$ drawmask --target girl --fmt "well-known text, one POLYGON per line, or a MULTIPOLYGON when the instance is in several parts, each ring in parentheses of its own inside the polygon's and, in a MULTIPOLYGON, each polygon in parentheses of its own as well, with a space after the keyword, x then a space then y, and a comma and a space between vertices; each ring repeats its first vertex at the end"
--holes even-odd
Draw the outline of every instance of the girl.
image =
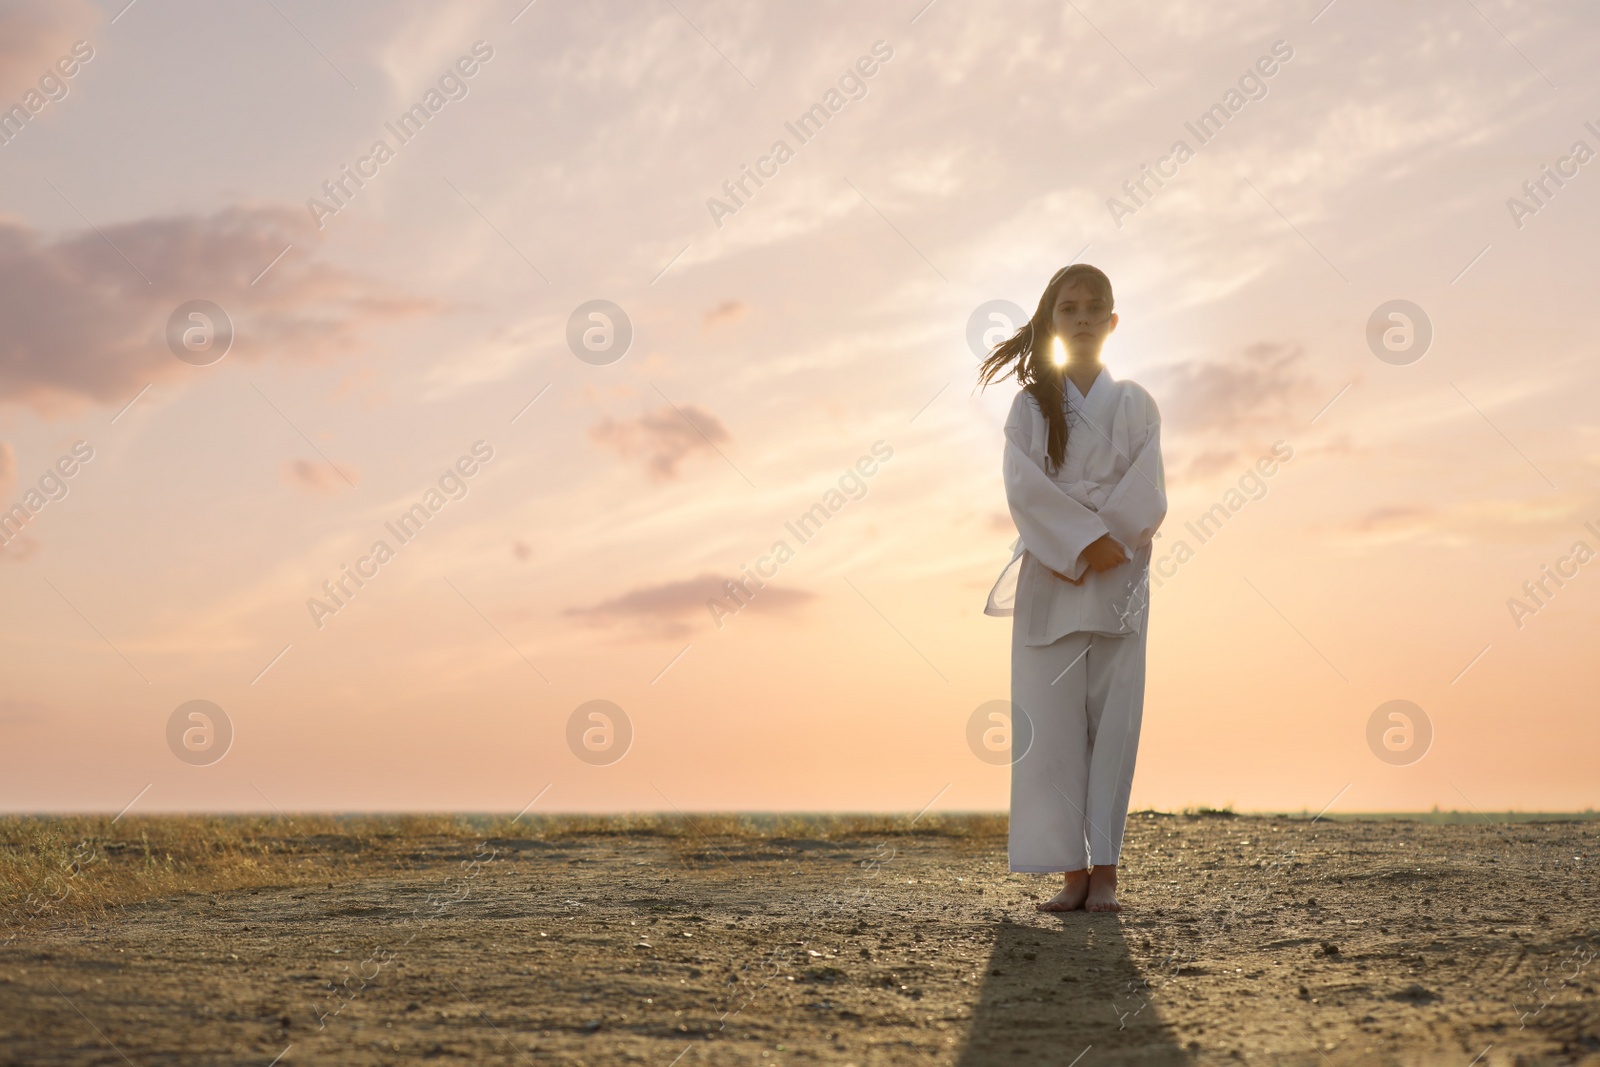
POLYGON ((979 382, 985 386, 1014 366, 1020 389, 1006 422, 1003 473, 1008 505, 1020 535, 1010 561, 990 594, 985 614, 1013 617, 1011 652, 1013 721, 1009 867, 1014 872, 1064 872, 1064 886, 1040 910, 1118 911, 1117 872, 1143 709, 1149 560, 1166 508, 1157 406, 1148 392, 1132 381, 1114 379, 1100 361, 1102 345, 1118 323, 1108 276, 1090 265, 1072 264, 1052 276, 1030 321, 990 353, 980 367, 979 382))

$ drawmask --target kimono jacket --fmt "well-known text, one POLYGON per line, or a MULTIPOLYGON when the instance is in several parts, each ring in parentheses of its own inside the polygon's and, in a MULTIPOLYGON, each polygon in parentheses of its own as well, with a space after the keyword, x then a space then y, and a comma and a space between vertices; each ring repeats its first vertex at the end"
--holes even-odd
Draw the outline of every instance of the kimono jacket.
POLYGON ((1026 625, 1025 645, 1044 646, 1069 633, 1083 631, 1116 635, 1141 633, 1147 615, 1151 546, 1167 510, 1159 436, 1159 412, 1151 394, 1132 381, 1116 381, 1104 366, 1085 397, 1068 378, 1064 384, 1069 439, 1063 464, 1052 475, 1046 472, 1047 423, 1031 391, 1019 390, 1006 422, 1003 474, 1008 506, 1020 535, 1012 547, 1014 553, 989 595, 984 614, 1017 617, 1014 625, 1026 625), (1081 555, 1084 548, 1107 533, 1123 547, 1130 561, 1102 572, 1093 572, 1081 555), (1080 586, 1050 575, 1048 567, 1075 579, 1088 575, 1080 586))

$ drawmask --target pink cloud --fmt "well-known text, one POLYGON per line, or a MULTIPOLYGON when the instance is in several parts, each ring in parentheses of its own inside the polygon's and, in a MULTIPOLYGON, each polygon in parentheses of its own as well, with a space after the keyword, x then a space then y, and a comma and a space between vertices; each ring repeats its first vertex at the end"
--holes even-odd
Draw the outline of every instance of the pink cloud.
MULTIPOLYGON (((641 629, 645 638, 680 639, 693 632, 698 624, 713 626, 713 617, 707 602, 714 599, 727 608, 734 607, 725 587, 726 576, 704 572, 692 578, 639 588, 591 606, 566 608, 563 614, 595 627, 608 628, 627 623, 641 629)), ((781 587, 768 582, 758 590, 753 582, 748 587, 754 594, 741 611, 788 614, 816 597, 815 593, 781 587)))
POLYGON ((1387 505, 1371 509, 1356 518, 1352 524, 1353 530, 1364 531, 1401 526, 1417 525, 1434 516, 1434 508, 1412 505, 1387 505))
POLYGON ((91 228, 51 239, 20 222, 0 218, 0 346, 0 397, 48 413, 86 403, 123 403, 148 382, 195 373, 195 369, 175 357, 166 344, 166 321, 177 306, 194 298, 214 301, 234 323, 234 342, 225 359, 252 362, 270 359, 319 362, 365 350, 365 328, 442 309, 440 302, 398 294, 380 282, 314 259, 316 235, 303 211, 279 204, 228 207, 208 217, 173 216, 91 228))
POLYGON ((1312 375, 1305 369, 1305 350, 1300 346, 1263 342, 1247 346, 1238 358, 1227 360, 1189 360, 1168 368, 1151 390, 1158 396, 1164 422, 1174 433, 1214 434, 1269 427, 1309 419, 1330 396, 1322 396, 1312 375))
POLYGON ((105 17, 100 11, 85 0, 53 0, 49 3, 40 3, 35 0, 0 0, 0 107, 9 107, 62 57, 68 53, 74 41, 82 38, 105 17))
POLYGON ((292 459, 282 464, 285 481, 294 486, 319 495, 340 491, 359 484, 359 470, 346 464, 336 469, 326 462, 301 459, 292 459))
POLYGON ((1327 399, 1306 367, 1303 347, 1259 341, 1246 347, 1232 360, 1188 360, 1168 368, 1151 384, 1162 410, 1164 445, 1170 470, 1181 470, 1186 479, 1199 481, 1252 464, 1273 442, 1293 428, 1301 427, 1327 399))
POLYGON ((692 404, 682 405, 682 414, 670 405, 629 420, 605 419, 590 430, 591 439, 614 450, 625 459, 642 459, 651 477, 659 481, 677 478, 681 463, 696 452, 715 453, 716 445, 730 440, 731 436, 721 421, 713 414, 692 404))
POLYGON ((705 313, 702 324, 702 333, 708 333, 714 328, 722 324, 735 322, 742 318, 748 311, 747 305, 737 300, 729 300, 723 302, 715 308, 705 313))

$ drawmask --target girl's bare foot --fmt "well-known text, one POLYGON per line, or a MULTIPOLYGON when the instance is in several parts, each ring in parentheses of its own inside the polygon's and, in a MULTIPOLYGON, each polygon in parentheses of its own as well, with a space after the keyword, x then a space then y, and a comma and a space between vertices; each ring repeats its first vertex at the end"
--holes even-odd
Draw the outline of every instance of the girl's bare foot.
POLYGON ((1036 905, 1037 910, 1049 912, 1061 912, 1082 909, 1090 889, 1090 872, 1086 869, 1081 870, 1065 872, 1063 888, 1050 900, 1036 905))
POLYGON ((1087 893, 1082 906, 1089 912, 1120 912, 1122 907, 1116 898, 1117 870, 1116 865, 1100 865, 1093 868, 1087 879, 1087 893))

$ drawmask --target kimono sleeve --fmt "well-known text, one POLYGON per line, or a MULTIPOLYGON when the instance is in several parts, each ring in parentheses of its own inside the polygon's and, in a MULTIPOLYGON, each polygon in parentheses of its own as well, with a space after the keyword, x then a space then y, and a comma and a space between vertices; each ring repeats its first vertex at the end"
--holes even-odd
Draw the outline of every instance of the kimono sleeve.
POLYGON ((1046 566, 1075 580, 1089 568, 1081 556, 1083 549, 1109 532, 1106 523, 1092 510, 1067 495, 1032 458, 1032 434, 1034 413, 1029 392, 1022 390, 1015 401, 1005 429, 1006 441, 1003 463, 1003 475, 1009 509, 1026 550, 1046 566))
POLYGON ((1113 537, 1131 552, 1151 542, 1164 519, 1167 509, 1164 481, 1164 471, 1160 448, 1160 416, 1153 399, 1140 389, 1133 429, 1130 435, 1132 462, 1097 513, 1113 537))

